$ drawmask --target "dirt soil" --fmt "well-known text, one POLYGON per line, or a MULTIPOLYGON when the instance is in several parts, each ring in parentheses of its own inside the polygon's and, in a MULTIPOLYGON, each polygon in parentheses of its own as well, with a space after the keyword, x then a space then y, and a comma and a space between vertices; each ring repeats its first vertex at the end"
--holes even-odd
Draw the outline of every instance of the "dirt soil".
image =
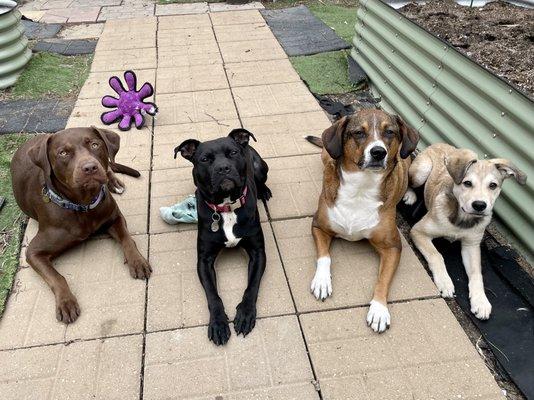
POLYGON ((423 4, 410 3, 399 10, 403 14, 433 34, 448 42, 458 50, 491 71, 498 76, 513 84, 531 98, 534 99, 534 9, 524 8, 500 1, 491 2, 480 8, 461 6, 449 0, 436 0, 423 4))

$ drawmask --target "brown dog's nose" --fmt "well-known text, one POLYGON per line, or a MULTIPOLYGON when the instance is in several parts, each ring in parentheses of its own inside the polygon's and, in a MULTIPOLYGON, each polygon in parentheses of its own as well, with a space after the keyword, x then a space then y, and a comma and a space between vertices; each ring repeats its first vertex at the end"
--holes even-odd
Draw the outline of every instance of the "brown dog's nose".
POLYGON ((382 160, 386 157, 387 153, 387 150, 384 148, 380 146, 375 146, 370 149, 370 153, 373 159, 377 161, 381 161, 382 160))
POLYGON ((85 174, 89 175, 93 174, 97 172, 98 168, 97 164, 94 162, 88 162, 84 164, 81 166, 82 170, 85 174))

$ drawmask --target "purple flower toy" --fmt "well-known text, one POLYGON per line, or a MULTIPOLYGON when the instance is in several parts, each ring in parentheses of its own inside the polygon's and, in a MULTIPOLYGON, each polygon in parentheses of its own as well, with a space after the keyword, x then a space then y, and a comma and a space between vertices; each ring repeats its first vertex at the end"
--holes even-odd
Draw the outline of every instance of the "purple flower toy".
POLYGON ((150 83, 145 83, 138 92, 137 89, 137 78, 134 72, 129 70, 124 73, 124 77, 128 90, 125 89, 121 81, 118 77, 114 76, 109 79, 109 84, 119 96, 119 98, 107 95, 102 98, 102 105, 107 108, 116 108, 116 110, 105 112, 101 115, 101 121, 108 126, 120 120, 118 128, 123 131, 130 130, 133 120, 137 129, 141 129, 144 125, 145 121, 144 115, 147 114, 154 116, 158 110, 155 104, 150 102, 142 101, 153 94, 154 90, 150 83))

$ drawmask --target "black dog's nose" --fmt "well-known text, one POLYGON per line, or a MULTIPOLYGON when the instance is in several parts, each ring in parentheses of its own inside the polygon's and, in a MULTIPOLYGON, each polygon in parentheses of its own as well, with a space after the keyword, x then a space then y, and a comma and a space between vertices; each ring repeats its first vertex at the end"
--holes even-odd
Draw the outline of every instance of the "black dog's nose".
POLYGON ((98 167, 96 163, 94 162, 89 162, 84 164, 83 164, 81 168, 84 173, 90 175, 90 174, 94 174, 98 169, 98 167))
POLYGON ((487 206, 486 202, 482 201, 476 201, 472 202, 472 207, 475 211, 480 212, 484 211, 485 210, 487 206))
POLYGON ((387 153, 386 149, 380 146, 375 146, 371 148, 370 153, 373 159, 377 161, 383 160, 386 157, 387 153))
POLYGON ((227 175, 230 171, 230 166, 226 164, 227 165, 222 165, 218 166, 216 170, 218 174, 223 175, 227 175))

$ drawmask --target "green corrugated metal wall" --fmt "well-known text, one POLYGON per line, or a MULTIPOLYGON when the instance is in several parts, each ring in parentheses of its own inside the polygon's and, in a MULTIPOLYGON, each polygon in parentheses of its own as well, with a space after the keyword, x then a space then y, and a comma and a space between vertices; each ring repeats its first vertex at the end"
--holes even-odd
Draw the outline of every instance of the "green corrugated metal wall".
POLYGON ((361 0, 357 10, 357 22, 351 55, 367 73, 374 89, 382 98, 381 104, 386 110, 400 114, 410 125, 418 129, 421 136, 421 147, 438 142, 447 142, 456 146, 473 149, 482 157, 501 157, 510 159, 530 177, 525 187, 511 180, 507 181, 494 209, 500 218, 529 249, 534 253, 534 165, 534 102, 510 86, 403 16, 387 5, 378 0, 361 0))
POLYGON ((21 15, 19 11, 15 9, 7 13, 0 15, 0 89, 3 89, 14 84, 24 67, 31 57, 31 51, 28 47, 28 41, 24 34, 24 28, 20 23, 21 15))

